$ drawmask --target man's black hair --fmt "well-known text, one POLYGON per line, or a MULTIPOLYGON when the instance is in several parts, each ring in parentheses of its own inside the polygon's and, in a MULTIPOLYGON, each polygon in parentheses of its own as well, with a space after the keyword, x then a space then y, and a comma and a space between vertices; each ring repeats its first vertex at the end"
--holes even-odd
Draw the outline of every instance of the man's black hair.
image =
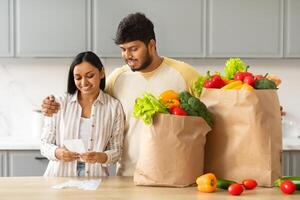
POLYGON ((142 13, 136 12, 138 13, 134 13, 130 14, 124 18, 122 20, 119 24, 118 27, 116 34, 115 40, 115 44, 119 45, 122 44, 133 41, 138 40, 142 41, 143 43, 147 45, 150 41, 151 39, 156 40, 155 38, 154 27, 153 23, 142 13))

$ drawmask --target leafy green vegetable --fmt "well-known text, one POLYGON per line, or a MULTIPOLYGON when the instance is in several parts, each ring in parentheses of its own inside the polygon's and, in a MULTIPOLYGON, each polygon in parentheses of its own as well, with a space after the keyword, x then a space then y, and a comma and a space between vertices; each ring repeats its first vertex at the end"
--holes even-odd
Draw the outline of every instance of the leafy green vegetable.
POLYGON ((231 59, 227 60, 224 70, 225 71, 225 75, 226 79, 231 80, 234 78, 235 73, 239 71, 244 72, 246 71, 247 67, 245 63, 239 58, 229 58, 231 59))
POLYGON ((152 124, 153 122, 153 115, 156 113, 168 113, 168 109, 167 106, 160 102, 156 97, 149 93, 144 93, 143 96, 143 98, 138 98, 135 100, 134 111, 133 113, 135 118, 141 118, 144 122, 146 124, 152 124))
POLYGON ((208 124, 208 125, 212 127, 213 125, 213 117, 211 113, 208 110, 205 104, 203 103, 197 98, 191 95, 189 92, 185 91, 179 94, 179 98, 181 102, 181 107, 187 112, 189 116, 199 116, 203 118, 208 124))
POLYGON ((204 82, 209 78, 206 74, 206 76, 201 76, 196 80, 192 86, 192 90, 195 96, 199 97, 201 94, 204 84, 204 82))

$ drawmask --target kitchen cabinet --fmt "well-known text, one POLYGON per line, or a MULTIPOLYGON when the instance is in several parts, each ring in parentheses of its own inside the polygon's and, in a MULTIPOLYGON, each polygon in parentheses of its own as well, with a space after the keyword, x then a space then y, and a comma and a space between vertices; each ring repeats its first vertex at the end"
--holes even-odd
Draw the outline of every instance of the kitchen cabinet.
POLYGON ((0 153, 0 176, 42 176, 44 173, 48 164, 48 160, 45 157, 41 156, 40 151, 38 150, 1 150, 0 153))
POLYGON ((0 45, 0 57, 9 57, 13 55, 12 48, 12 35, 13 37, 12 28, 12 17, 11 19, 12 13, 11 4, 9 0, 0 0, 0 45))
MULTIPOLYGON (((0 177, 5 176, 42 176, 48 164, 48 160, 40 154, 40 150, 0 150, 0 177)), ((283 175, 288 176, 300 176, 300 150, 283 150, 283 175)), ((109 170, 110 176, 115 176, 116 165, 109 165, 109 170)))
POLYGON ((95 0, 93 3, 93 14, 92 18, 93 36, 93 50, 98 53, 102 57, 120 57, 120 50, 113 42, 118 25, 122 18, 133 12, 143 12, 154 24, 159 54, 174 57, 203 57, 204 53, 204 0, 164 0, 158 1, 134 0, 118 1, 118 2, 107 0, 95 0))
POLYGON ((93 50, 101 57, 120 57, 120 48, 113 42, 119 21, 128 14, 134 12, 144 12, 154 23, 159 55, 186 58, 209 58, 213 57, 220 58, 228 57, 269 58, 275 57, 300 58, 300 30, 299 26, 300 16, 300 0, 229 0, 225 1, 215 0, 166 0, 158 1, 136 0, 113 1, 105 0, 5 0, 0 0, 0 57, 74 57, 77 53, 88 50, 93 50))
POLYGON ((283 175, 288 176, 300 176, 300 150, 287 150, 283 152, 283 175))
POLYGON ((286 8, 285 25, 285 42, 286 46, 285 47, 285 56, 288 57, 300 57, 300 36, 299 38, 300 32, 300 5, 300 1, 298 0, 286 0, 285 3, 286 3, 285 8, 286 8))
POLYGON ((48 164, 48 160, 45 157, 41 156, 40 151, 34 151, 26 150, 28 151, 20 150, 14 150, 12 151, 8 151, 8 167, 9 165, 8 172, 8 176, 42 176, 44 173, 48 164))
MULTIPOLYGON (((283 0, 232 0, 221 1, 219 0, 207 0, 207 50, 206 48, 207 57, 282 57, 283 55, 283 9, 283 0)), ((295 11, 299 11, 296 8, 295 11)))
POLYGON ((42 0, 44 1, 36 0, 15 0, 15 39, 16 57, 74 57, 77 53, 90 49, 90 29, 89 25, 90 13, 90 6, 89 0, 42 0))
POLYGON ((5 176, 6 176, 7 172, 7 159, 6 152, 4 151, 0 151, 0 177, 5 176))

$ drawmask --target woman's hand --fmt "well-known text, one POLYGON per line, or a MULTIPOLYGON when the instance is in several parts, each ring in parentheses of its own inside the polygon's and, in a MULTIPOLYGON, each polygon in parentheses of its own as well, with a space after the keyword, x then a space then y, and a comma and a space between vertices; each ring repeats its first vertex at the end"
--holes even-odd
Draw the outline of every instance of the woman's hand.
POLYGON ((107 161, 108 157, 107 157, 106 153, 100 152, 87 152, 80 155, 80 156, 84 162, 89 163, 93 163, 91 164, 98 163, 105 163, 107 161))
POLYGON ((67 149, 63 148, 57 148, 55 152, 55 155, 58 160, 61 160, 66 162, 70 162, 76 160, 80 158, 80 154, 79 154, 75 152, 68 151, 67 149))

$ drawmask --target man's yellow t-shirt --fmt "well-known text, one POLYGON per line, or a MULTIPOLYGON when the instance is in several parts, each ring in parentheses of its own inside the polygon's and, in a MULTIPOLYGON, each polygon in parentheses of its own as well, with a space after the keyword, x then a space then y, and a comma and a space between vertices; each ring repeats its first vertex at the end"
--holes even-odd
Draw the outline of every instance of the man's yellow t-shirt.
POLYGON ((164 91, 172 89, 177 92, 187 90, 191 92, 190 88, 194 81, 199 77, 199 73, 191 66, 183 62, 165 57, 164 58, 160 66, 153 71, 145 73, 139 72, 133 72, 130 67, 126 65, 113 71, 111 75, 109 76, 107 81, 106 92, 120 101, 123 107, 126 117, 124 141, 123 151, 121 159, 117 166, 117 175, 128 176, 133 176, 133 175, 139 154, 139 137, 140 133, 143 129, 144 124, 143 121, 135 119, 133 116, 133 110, 135 99, 142 96, 144 92, 149 92, 157 96, 164 91))

